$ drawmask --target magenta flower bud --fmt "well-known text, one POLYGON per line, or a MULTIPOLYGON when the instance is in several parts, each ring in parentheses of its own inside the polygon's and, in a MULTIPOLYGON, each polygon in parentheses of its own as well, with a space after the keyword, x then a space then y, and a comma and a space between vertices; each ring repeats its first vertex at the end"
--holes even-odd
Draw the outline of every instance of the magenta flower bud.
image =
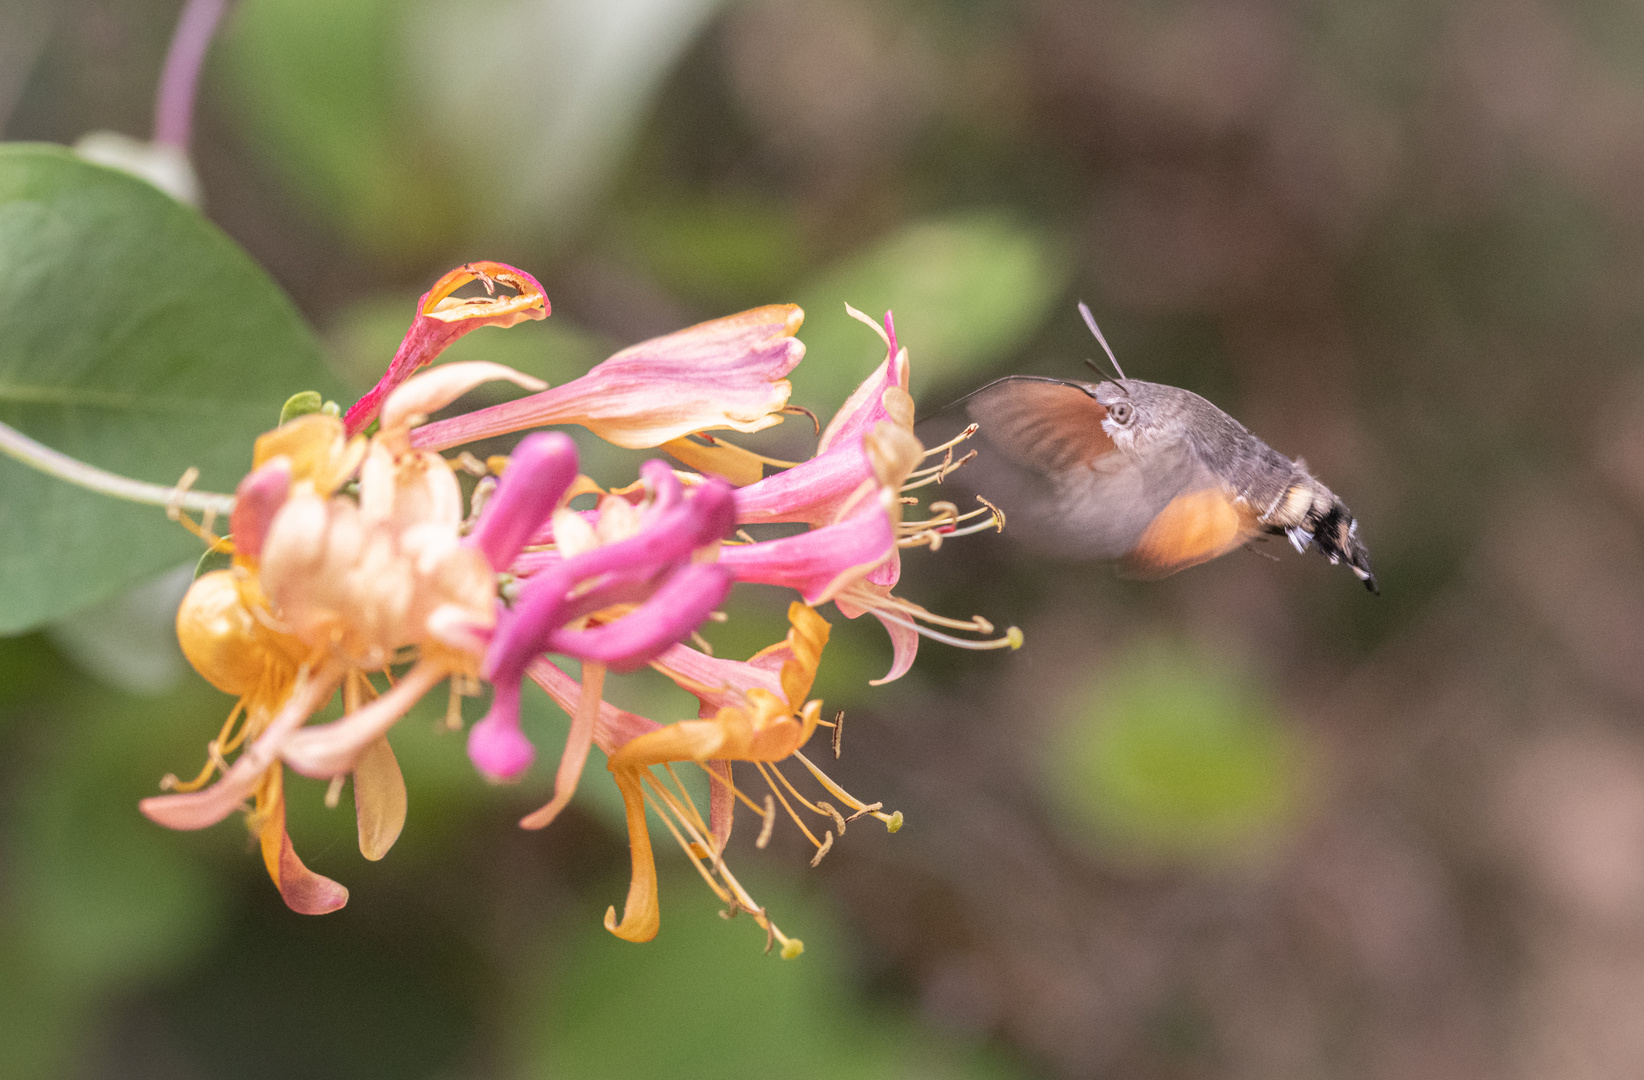
POLYGON ((521 441, 513 453, 497 489, 466 542, 480 551, 495 570, 503 571, 513 562, 534 532, 548 521, 566 490, 577 475, 578 462, 575 443, 562 432, 532 434, 521 441))
POLYGON ((519 729, 519 705, 520 683, 516 681, 496 684, 492 707, 485 717, 470 730, 467 751, 472 762, 484 775, 493 780, 503 781, 516 779, 530 766, 535 756, 535 748, 519 729))

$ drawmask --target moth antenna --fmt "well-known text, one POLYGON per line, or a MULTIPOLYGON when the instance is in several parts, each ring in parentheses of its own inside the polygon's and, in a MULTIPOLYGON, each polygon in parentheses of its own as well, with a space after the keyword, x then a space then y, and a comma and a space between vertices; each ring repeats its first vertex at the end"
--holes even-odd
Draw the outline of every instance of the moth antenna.
POLYGON ((1113 351, 1108 344, 1097 323, 1088 305, 1082 301, 1077 306, 1086 324, 1103 349, 1118 375, 1119 380, 1123 381, 1126 377, 1113 351))

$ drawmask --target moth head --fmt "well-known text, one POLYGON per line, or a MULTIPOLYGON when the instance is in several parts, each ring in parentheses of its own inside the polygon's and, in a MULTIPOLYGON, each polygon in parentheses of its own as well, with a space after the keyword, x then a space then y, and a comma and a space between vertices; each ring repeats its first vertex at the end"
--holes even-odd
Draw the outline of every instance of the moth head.
POLYGON ((1130 448, 1138 437, 1144 438, 1149 426, 1150 411, 1143 388, 1129 380, 1114 380, 1098 384, 1093 395, 1106 411, 1102 426, 1117 447, 1130 448))

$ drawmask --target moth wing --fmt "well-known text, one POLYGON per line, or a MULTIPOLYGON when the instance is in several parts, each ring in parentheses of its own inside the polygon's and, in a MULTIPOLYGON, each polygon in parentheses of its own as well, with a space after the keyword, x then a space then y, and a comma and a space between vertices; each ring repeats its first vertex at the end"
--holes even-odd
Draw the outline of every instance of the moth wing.
POLYGON ((1008 514, 1009 533, 1047 554, 1078 558, 1119 559, 1133 550, 1155 518, 1200 474, 1184 444, 1154 448, 1144 457, 1118 451, 1102 426, 1107 411, 1083 384, 1028 377, 1009 377, 980 390, 968 402, 969 415, 978 423, 983 441, 998 453, 979 459, 970 479, 1008 514))
POLYGON ((1156 579, 1215 558, 1245 543, 1258 531, 1256 516, 1249 504, 1216 483, 1185 492, 1171 499, 1146 527, 1133 548, 1121 559, 1121 573, 1129 578, 1156 579))
POLYGON ((1029 377, 1007 377, 991 384, 969 397, 967 409, 989 443, 1010 461, 1043 475, 1054 475, 1091 462, 1116 449, 1102 426, 1107 409, 1079 384, 1029 377))

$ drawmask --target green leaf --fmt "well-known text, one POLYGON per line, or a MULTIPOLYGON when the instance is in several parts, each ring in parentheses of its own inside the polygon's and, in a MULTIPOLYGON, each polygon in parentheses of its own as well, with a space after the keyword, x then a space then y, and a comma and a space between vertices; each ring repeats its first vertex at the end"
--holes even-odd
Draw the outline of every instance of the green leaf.
POLYGON ((226 42, 219 71, 236 114, 281 181, 306 207, 370 252, 414 263, 480 236, 508 250, 539 241, 556 243, 581 224, 639 130, 651 97, 717 6, 718 0, 634 0, 618 5, 525 0, 504 4, 467 0, 241 0, 226 42))
POLYGON ((870 329, 846 315, 846 302, 876 319, 893 309, 900 344, 909 348, 915 398, 928 386, 965 379, 1020 348, 1040 324, 1069 281, 1070 264, 1062 249, 1039 231, 1001 214, 977 214, 914 224, 867 251, 851 257, 800 292, 806 319, 800 336, 807 346, 806 360, 793 372, 794 402, 815 409, 825 420, 884 356, 884 347, 870 329))
POLYGON ((1240 675, 1211 658, 1181 649, 1155 645, 1138 649, 1112 669, 1084 683, 1068 702, 1067 719, 1048 753, 1050 792, 1070 826, 1115 854, 1146 861, 1219 860, 1260 848, 1295 808, 1305 764, 1295 738, 1240 675))
MULTIPOLYGON (((457 240, 467 217, 449 158, 427 133, 405 101, 405 74, 399 48, 410 0, 248 0, 238 6, 223 43, 222 62, 213 72, 224 76, 226 97, 269 167, 305 206, 370 251, 407 259, 426 258, 457 240)), ((481 72, 474 73, 479 83, 490 85, 481 72)))
MULTIPOLYGON (((12 143, 0 147, 0 420, 58 451, 122 475, 162 485, 175 484, 189 467, 199 467, 198 489, 229 492, 248 469, 253 437, 275 425, 283 402, 295 391, 315 389, 331 397, 344 397, 306 326, 285 295, 237 246, 203 218, 138 179, 80 160, 59 147, 12 143)), ((0 633, 16 633, 77 610, 199 555, 200 543, 155 507, 130 504, 83 490, 0 457, 0 633)))
MULTIPOLYGON (((655 940, 636 947, 600 930, 596 910, 559 928, 563 946, 531 967, 534 984, 522 988, 517 1037, 518 1076, 636 1080, 693 1077, 745 1080, 779 1076, 789 1080, 878 1080, 914 1076, 938 1080, 1008 1080, 1022 1074, 1010 1063, 948 1033, 939 1037, 894 1003, 863 1003, 850 976, 848 936, 823 904, 755 877, 743 879, 786 932, 804 938, 805 954, 789 961, 763 952, 765 938, 749 916, 721 919, 721 906, 695 875, 683 872, 673 853, 661 848, 663 927, 655 940)), ((609 895, 620 904, 621 886, 613 884, 609 895)))

